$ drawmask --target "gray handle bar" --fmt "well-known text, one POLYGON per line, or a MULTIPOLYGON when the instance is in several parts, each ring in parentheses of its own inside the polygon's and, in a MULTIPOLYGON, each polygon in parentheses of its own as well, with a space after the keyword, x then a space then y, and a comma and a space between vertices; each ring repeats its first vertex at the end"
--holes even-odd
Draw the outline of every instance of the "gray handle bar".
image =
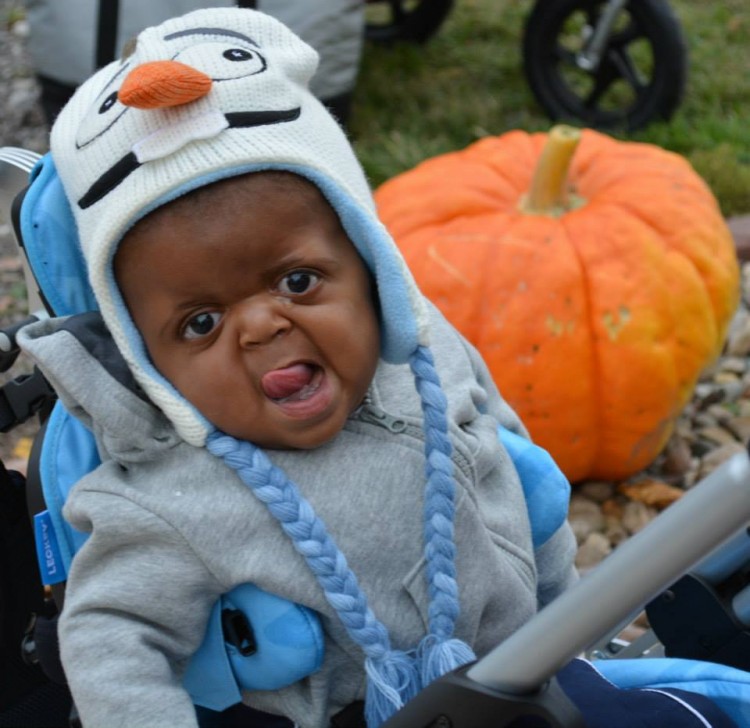
POLYGON ((705 563, 709 554, 720 554, 722 546, 750 522, 750 461, 746 453, 740 453, 728 460, 671 506, 643 530, 621 545, 597 567, 486 656, 469 669, 466 676, 484 686, 515 695, 529 694, 537 690, 573 658, 592 645, 612 628, 625 621, 699 562, 705 563))

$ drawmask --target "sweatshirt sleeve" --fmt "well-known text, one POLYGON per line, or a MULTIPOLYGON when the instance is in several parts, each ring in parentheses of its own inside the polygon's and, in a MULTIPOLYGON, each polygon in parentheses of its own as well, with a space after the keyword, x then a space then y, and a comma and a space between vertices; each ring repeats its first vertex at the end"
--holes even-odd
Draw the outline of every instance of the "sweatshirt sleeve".
POLYGON ((534 550, 538 576, 537 589, 538 607, 541 609, 578 580, 578 574, 575 564, 577 546, 574 534, 566 519, 555 533, 543 544, 534 550))
POLYGON ((499 427, 499 436, 515 465, 523 486, 535 549, 534 553, 538 576, 537 597, 539 609, 543 607, 575 582, 578 578, 575 562, 577 547, 575 537, 567 519, 569 496, 569 484, 548 453, 532 444, 527 431, 515 412, 501 396, 483 359, 473 346, 463 340, 473 366, 477 380, 487 395, 486 410, 497 420, 499 427))
POLYGON ((202 640, 210 609, 223 589, 196 556, 181 535, 161 519, 121 495, 80 489, 67 505, 65 515, 77 529, 93 531, 74 559, 66 588, 65 604, 59 624, 61 658, 75 703, 85 728, 141 728, 170 725, 197 728, 194 706, 180 682, 188 661, 202 640))

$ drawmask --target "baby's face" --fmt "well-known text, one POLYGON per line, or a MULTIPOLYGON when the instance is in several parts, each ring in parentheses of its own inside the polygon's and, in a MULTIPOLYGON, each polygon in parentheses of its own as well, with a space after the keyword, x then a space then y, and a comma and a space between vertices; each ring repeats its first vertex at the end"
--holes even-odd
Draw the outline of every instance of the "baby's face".
POLYGON ((115 274, 126 303, 156 368, 216 427, 233 436, 267 448, 306 449, 322 445, 340 431, 350 413, 361 403, 373 376, 380 354, 379 326, 368 272, 329 205, 313 185, 295 180, 293 185, 269 182, 265 174, 257 174, 213 185, 216 189, 196 205, 183 200, 176 212, 168 206, 141 221, 125 238, 115 259, 115 274))

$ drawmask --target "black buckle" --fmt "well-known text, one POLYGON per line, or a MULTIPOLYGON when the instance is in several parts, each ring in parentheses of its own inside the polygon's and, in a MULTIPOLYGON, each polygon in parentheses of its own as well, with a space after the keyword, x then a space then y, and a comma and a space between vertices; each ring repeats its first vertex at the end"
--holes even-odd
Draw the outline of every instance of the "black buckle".
POLYGON ((37 613, 32 613, 28 624, 24 632, 21 644, 21 657, 24 664, 31 667, 35 665, 39 664, 39 656, 37 650, 36 642, 34 636, 34 632, 36 625, 37 617, 37 613))
POLYGON ((6 432, 25 421, 48 405, 52 404, 56 398, 54 390, 36 367, 31 375, 23 375, 8 382, 0 388, 0 432, 6 432))
POLYGON ((231 644, 238 649, 241 655, 246 656, 251 656, 257 652, 257 645, 252 628, 245 614, 240 609, 224 609, 221 614, 222 628, 225 641, 231 644))
POLYGON ((39 320, 37 315, 31 315, 15 323, 0 330, 0 372, 4 372, 10 369, 15 362, 20 352, 16 339, 18 332, 25 326, 39 320))

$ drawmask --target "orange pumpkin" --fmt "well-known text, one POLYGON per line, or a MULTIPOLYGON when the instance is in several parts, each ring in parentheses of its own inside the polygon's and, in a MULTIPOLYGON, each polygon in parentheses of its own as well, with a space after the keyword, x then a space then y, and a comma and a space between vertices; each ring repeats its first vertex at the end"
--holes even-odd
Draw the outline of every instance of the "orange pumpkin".
POLYGON ((549 134, 515 131, 478 141, 467 149, 433 158, 383 184, 375 193, 381 218, 392 233, 424 293, 481 352, 502 394, 520 415, 536 442, 548 449, 572 482, 588 478, 620 479, 646 467, 665 445, 702 369, 719 353, 739 295, 738 267, 732 238, 710 190, 682 157, 652 145, 619 141, 595 131, 556 127, 549 134))

